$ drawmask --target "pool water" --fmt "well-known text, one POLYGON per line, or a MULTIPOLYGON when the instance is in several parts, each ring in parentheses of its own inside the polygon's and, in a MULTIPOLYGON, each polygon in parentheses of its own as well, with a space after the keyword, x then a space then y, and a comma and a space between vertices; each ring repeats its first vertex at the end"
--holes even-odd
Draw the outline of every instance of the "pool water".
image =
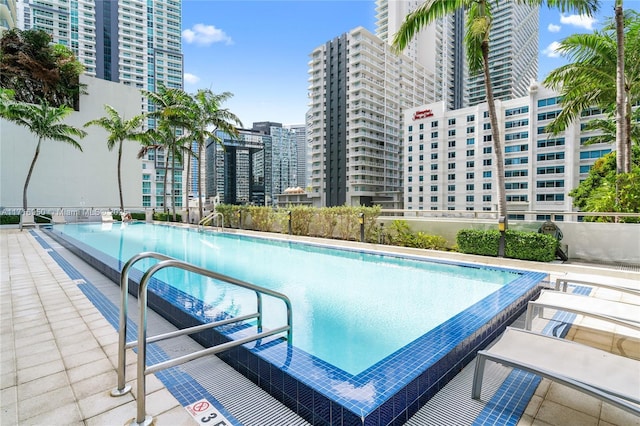
MULTIPOLYGON (((427 262, 413 259, 279 242, 220 233, 200 233, 167 226, 140 224, 114 224, 106 229, 98 225, 64 225, 63 232, 109 255, 125 261, 141 251, 156 251, 214 271, 286 294, 292 301, 295 346, 351 374, 359 373, 520 276, 512 272, 427 262)), ((255 294, 249 291, 171 268, 158 272, 157 278, 219 310, 235 315, 245 314, 255 311, 255 294)), ((269 329, 286 324, 284 306, 279 300, 267 298, 264 303, 264 326, 269 329)), ((149 259, 140 266, 144 270, 155 261, 149 259)))

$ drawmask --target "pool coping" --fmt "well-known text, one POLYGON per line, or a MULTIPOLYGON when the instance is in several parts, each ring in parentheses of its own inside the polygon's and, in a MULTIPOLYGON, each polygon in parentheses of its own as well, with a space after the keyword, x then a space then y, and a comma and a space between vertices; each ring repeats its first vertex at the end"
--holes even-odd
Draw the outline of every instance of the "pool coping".
MULTIPOLYGON (((383 360, 376 367, 354 376, 348 374, 296 348, 286 345, 283 339, 271 339, 258 345, 247 345, 219 355, 298 414, 315 424, 342 422, 346 424, 402 424, 467 364, 474 358, 477 351, 483 348, 503 331, 504 327, 524 311, 527 301, 536 296, 540 290, 538 283, 548 275, 542 272, 520 271, 509 268, 471 264, 465 265, 474 268, 504 270, 522 274, 519 278, 383 360), (371 386, 386 386, 373 398, 371 386), (489 306, 502 312, 496 317, 489 313, 489 306), (396 380, 401 375, 402 381, 396 380)), ((112 259, 91 258, 72 246, 68 248, 117 283, 122 262, 112 259)), ((169 304, 155 298, 149 292, 150 305, 166 313, 170 321, 184 324, 195 319, 169 304)), ((422 261, 455 264, 464 263, 360 248, 340 247, 336 249, 404 257, 413 257, 422 261)), ((238 329, 231 329, 217 335, 206 333, 195 337, 202 344, 224 341, 233 333, 243 333, 238 329)), ((132 272, 132 281, 141 278, 132 272)), ((85 245, 75 239, 77 246, 85 245)), ((305 241, 300 244, 314 244, 305 241)), ((327 246, 321 243, 315 245, 327 246)))

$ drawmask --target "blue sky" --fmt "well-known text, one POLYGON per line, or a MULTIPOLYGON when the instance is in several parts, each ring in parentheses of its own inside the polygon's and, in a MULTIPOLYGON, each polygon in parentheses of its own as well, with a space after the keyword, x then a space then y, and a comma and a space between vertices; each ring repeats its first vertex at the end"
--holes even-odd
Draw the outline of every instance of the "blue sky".
MULTIPOLYGON (((247 129, 256 121, 272 121, 287 124, 302 124, 307 110, 308 63, 311 50, 359 25, 375 33, 375 0, 361 0, 183 0, 182 40, 184 56, 185 90, 191 93, 200 88, 209 88, 216 93, 231 92, 234 96, 223 105, 239 117, 247 129)), ((551 70, 566 62, 555 54, 554 44, 571 34, 591 31, 600 27, 604 19, 613 15, 613 0, 601 0, 601 10, 595 19, 566 14, 543 7, 540 12, 539 53, 539 80, 551 70)), ((640 0, 625 0, 625 7, 639 9, 640 0)))

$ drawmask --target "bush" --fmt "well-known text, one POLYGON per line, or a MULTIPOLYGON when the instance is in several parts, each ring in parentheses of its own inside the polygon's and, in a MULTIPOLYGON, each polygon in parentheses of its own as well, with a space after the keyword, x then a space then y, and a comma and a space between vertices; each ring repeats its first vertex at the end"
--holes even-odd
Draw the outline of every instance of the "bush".
MULTIPOLYGON (((557 239, 549 235, 526 231, 507 230, 505 233, 505 257, 517 259, 550 262, 556 258, 556 252, 558 245, 557 239)), ((500 233, 498 230, 479 230, 465 229, 459 231, 456 237, 458 249, 463 253, 480 255, 497 256, 498 252, 500 233)))
POLYGON ((12 225, 16 224, 16 225, 20 223, 20 215, 0 215, 0 224, 2 225, 6 225, 10 224, 12 225))
MULTIPOLYGON (((315 209, 308 206, 291 206, 286 210, 291 211, 292 221, 292 235, 309 236, 310 224, 312 223, 315 213, 315 209)), ((282 226, 283 232, 288 232, 288 223, 286 223, 282 226)), ((288 221, 288 219, 285 214, 285 220, 288 221)))
POLYGON ((389 244, 407 247, 442 250, 446 249, 447 240, 440 236, 435 236, 421 232, 413 233, 405 220, 394 220, 389 227, 389 233, 387 236, 389 244))
POLYGON ((276 215, 274 211, 271 207, 265 206, 248 206, 248 213, 250 214, 254 229, 259 231, 270 232, 273 230, 273 226, 276 221, 276 215))
MULTIPOLYGON (((153 215, 153 219, 157 221, 163 221, 167 222, 169 221, 173 221, 173 215, 170 211, 170 213, 159 212, 161 213, 156 213, 153 215)), ((180 214, 176 213, 176 222, 178 223, 182 222, 182 218, 180 214)), ((114 214, 113 216, 117 221, 117 215, 114 214)))

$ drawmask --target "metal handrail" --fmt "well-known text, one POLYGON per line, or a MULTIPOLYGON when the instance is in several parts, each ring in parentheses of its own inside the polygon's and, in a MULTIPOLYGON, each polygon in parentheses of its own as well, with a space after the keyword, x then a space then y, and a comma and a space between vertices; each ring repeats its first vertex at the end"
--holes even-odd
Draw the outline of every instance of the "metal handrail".
POLYGON ((111 391, 111 396, 120 396, 131 390, 130 386, 125 384, 125 352, 126 348, 137 346, 137 418, 130 424, 143 425, 150 425, 153 421, 152 417, 146 416, 146 375, 164 369, 187 362, 206 355, 212 355, 243 344, 287 331, 287 344, 292 345, 292 309, 290 300, 287 296, 281 293, 211 271, 159 253, 145 252, 132 257, 124 266, 121 277, 121 286, 124 281, 120 322, 118 374, 118 388, 111 391), (160 270, 169 267, 174 267, 241 287, 255 292, 257 300, 257 312, 241 316, 187 328, 147 338, 147 286, 152 276, 160 270), (175 337, 186 334, 192 334, 202 330, 247 320, 255 317, 257 321, 257 334, 217 345, 147 367, 146 362, 146 347, 147 343, 175 337), (141 280, 138 291, 139 316, 138 331, 138 340, 126 344, 126 318, 128 272, 131 266, 140 259, 151 257, 162 260, 146 270, 141 280), (278 298, 284 302, 287 310, 287 325, 267 331, 262 331, 262 294, 278 298))
POLYGON ((201 230, 203 229, 204 225, 206 222, 211 220, 214 218, 219 216, 221 219, 221 229, 224 229, 224 216, 222 213, 218 212, 212 212, 204 218, 198 222, 198 229, 201 230))

